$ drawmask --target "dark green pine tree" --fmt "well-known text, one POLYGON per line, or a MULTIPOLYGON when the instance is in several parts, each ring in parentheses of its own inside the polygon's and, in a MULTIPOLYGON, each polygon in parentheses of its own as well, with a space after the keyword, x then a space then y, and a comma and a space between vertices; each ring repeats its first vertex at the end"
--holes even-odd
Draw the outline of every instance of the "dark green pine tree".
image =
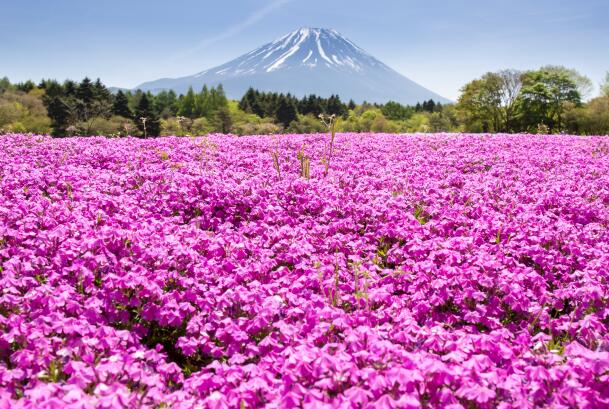
POLYGON ((302 99, 298 100, 297 105, 297 111, 301 114, 305 115, 308 113, 307 110, 307 98, 305 95, 302 99))
POLYGON ((78 86, 76 94, 78 99, 87 107, 91 106, 95 98, 94 91, 94 87, 92 81, 87 77, 85 77, 78 86))
POLYGON ((93 85, 92 90, 93 88, 93 94, 94 100, 102 103, 111 104, 113 99, 111 93, 101 81, 98 77, 93 85))
POLYGON ((435 103, 432 98, 431 100, 425 101, 423 102, 422 106, 422 110, 424 111, 431 112, 429 113, 434 112, 435 104, 435 103))
POLYGON ((240 110, 241 110, 247 113, 252 113, 252 109, 250 103, 248 99, 242 98, 239 102, 238 106, 240 110))
POLYGON ((55 136, 65 136, 67 132, 66 130, 69 124, 71 114, 68 106, 64 100, 65 97, 63 87, 55 81, 50 81, 50 80, 45 83, 45 93, 43 97, 43 102, 47 110, 47 114, 51 120, 52 134, 55 136))
POLYGON ((27 80, 26 82, 22 82, 15 85, 16 88, 20 91, 27 93, 33 89, 36 88, 36 84, 31 81, 32 80, 27 80))
POLYGON ((115 96, 113 104, 112 113, 115 115, 121 116, 125 118, 132 118, 133 114, 129 106, 129 102, 126 96, 120 89, 115 96))
POLYGON ((342 102, 341 101, 338 95, 332 95, 328 98, 326 108, 326 113, 331 114, 329 115, 333 114, 338 116, 343 115, 346 113, 346 108, 342 102))
POLYGON ((256 90, 257 91, 254 91, 249 101, 251 108, 251 112, 255 114, 260 117, 264 117, 264 110, 261 101, 260 92, 256 90))
POLYGON ((351 98, 348 103, 347 108, 348 110, 352 110, 356 108, 356 104, 355 103, 351 98))
POLYGON ((278 99, 277 107, 276 116, 277 121, 287 128, 291 122, 297 119, 297 112, 294 102, 282 95, 278 99))
POLYGON ((303 98, 303 109, 300 113, 306 114, 310 114, 316 117, 323 112, 323 107, 321 103, 321 99, 316 96, 316 95, 312 94, 307 97, 303 98))
POLYGON ((46 89, 48 84, 52 82, 51 80, 43 79, 42 78, 38 85, 38 88, 41 89, 45 90, 46 89))
POLYGON ((318 96, 314 96, 314 106, 316 110, 315 116, 317 117, 321 113, 325 113, 326 111, 327 101, 322 98, 318 96))
POLYGON ((72 97, 76 98, 78 93, 78 86, 74 81, 70 80, 66 80, 63 84, 64 95, 68 97, 72 97))
POLYGON ((13 89, 13 87, 8 78, 7 76, 0 78, 0 94, 2 94, 8 90, 13 89))
POLYGON ((254 101, 255 97, 255 92, 254 90, 251 86, 246 92, 241 99, 239 103, 239 108, 243 111, 249 113, 253 113, 252 108, 252 102, 254 101))
POLYGON ((158 114, 150 101, 149 96, 144 92, 135 110, 135 122, 143 137, 152 137, 160 135, 160 122, 158 114))

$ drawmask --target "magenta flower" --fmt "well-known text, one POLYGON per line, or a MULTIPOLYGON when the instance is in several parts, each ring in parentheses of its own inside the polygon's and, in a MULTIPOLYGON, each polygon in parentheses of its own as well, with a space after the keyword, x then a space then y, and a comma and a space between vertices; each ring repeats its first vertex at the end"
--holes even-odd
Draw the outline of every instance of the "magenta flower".
POLYGON ((285 135, 277 140, 267 136, 136 139, 75 138, 64 139, 14 134, 0 138, 0 408, 74 407, 183 408, 418 408, 609 407, 609 151, 606 138, 540 135, 423 135, 337 134, 330 173, 321 161, 326 135, 285 135), (310 178, 303 178, 297 153, 304 144, 310 160, 310 178), (268 153, 280 143, 280 180, 268 153), (164 161, 158 152, 170 152, 164 161))

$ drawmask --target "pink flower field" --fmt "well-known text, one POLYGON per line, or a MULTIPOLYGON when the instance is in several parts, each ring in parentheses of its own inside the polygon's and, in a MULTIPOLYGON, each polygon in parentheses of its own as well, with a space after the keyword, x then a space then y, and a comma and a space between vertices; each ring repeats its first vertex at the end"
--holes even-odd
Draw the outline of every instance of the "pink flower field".
POLYGON ((0 408, 475 408, 605 408, 609 406, 609 141, 604 137, 520 135, 447 135, 338 134, 331 159, 327 160, 328 135, 233 136, 213 135, 201 138, 111 139, 100 137, 60 139, 14 134, 0 137, 0 408))

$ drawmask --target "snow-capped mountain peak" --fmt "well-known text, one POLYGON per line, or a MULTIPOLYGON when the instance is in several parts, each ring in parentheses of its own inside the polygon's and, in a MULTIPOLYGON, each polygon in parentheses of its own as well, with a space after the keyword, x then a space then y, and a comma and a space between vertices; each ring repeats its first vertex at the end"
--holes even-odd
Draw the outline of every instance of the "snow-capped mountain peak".
POLYGON ((274 41, 264 45, 226 64, 220 66, 212 71, 208 70, 201 72, 196 76, 204 75, 209 72, 224 76, 253 74, 263 72, 268 73, 282 69, 300 67, 306 67, 311 69, 321 66, 342 71, 362 71, 366 65, 386 67, 333 29, 309 28, 304 27, 294 31, 274 41))
POLYGON ((333 29, 302 27, 222 65, 203 71, 191 76, 173 79, 163 79, 142 84, 137 89, 156 91, 170 89, 184 93, 189 87, 198 88, 205 84, 212 86, 222 83, 229 97, 240 98, 249 86, 267 91, 290 92, 297 95, 314 94, 325 96, 337 94, 344 99, 352 98, 357 101, 384 102, 391 100, 407 103, 414 103, 429 99, 444 102, 448 101, 404 77, 375 58, 333 29))

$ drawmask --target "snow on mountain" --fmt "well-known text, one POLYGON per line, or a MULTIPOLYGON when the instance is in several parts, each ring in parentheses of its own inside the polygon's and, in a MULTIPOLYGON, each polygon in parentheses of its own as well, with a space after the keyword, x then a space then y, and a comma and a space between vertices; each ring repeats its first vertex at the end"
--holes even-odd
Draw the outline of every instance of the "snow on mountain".
POLYGON ((327 97, 332 94, 337 94, 344 100, 352 99, 358 102, 366 101, 383 103, 392 100, 411 105, 429 99, 442 102, 448 102, 448 100, 419 85, 390 68, 375 58, 333 29, 300 28, 276 40, 224 64, 190 76, 172 79, 166 78, 141 84, 135 88, 155 92, 166 89, 172 89, 179 93, 185 93, 191 85, 196 91, 206 84, 211 87, 221 83, 229 97, 239 99, 250 86, 265 91, 289 92, 298 96, 313 94, 327 97))

